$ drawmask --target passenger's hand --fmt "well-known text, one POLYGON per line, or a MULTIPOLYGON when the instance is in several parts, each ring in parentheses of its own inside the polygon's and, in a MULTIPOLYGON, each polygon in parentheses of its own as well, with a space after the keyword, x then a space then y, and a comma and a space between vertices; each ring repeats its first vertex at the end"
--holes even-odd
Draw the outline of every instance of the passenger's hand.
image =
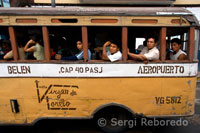
POLYGON ((127 50, 127 54, 130 54, 130 50, 128 48, 127 50))
POLYGON ((108 41, 104 44, 104 47, 106 47, 110 45, 111 43, 112 42, 108 41))
POLYGON ((144 60, 144 62, 143 60, 144 64, 148 64, 149 62, 149 60, 144 60))
POLYGON ((98 47, 93 49, 98 53, 102 51, 104 49, 102 47, 98 47))
POLYGON ((35 41, 31 39, 31 40, 28 41, 28 44, 35 44, 35 41))
POLYGON ((56 60, 59 60, 63 57, 59 54, 56 54, 55 57, 56 60))

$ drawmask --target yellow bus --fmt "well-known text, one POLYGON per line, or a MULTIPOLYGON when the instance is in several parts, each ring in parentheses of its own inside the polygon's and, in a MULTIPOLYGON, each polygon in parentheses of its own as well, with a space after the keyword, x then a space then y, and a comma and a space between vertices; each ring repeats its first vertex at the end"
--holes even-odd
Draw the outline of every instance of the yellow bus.
MULTIPOLYGON (((4 40, 10 40, 13 54, 13 59, 7 60, 0 59, 0 124, 33 124, 43 119, 81 119, 104 118, 107 120, 111 117, 122 119, 128 119, 132 116, 155 117, 163 117, 190 116, 194 114, 196 80, 198 64, 197 56, 198 52, 199 28, 198 22, 192 13, 183 8, 167 7, 157 8, 149 7, 82 7, 70 7, 56 8, 0 8, 0 29, 1 48, 4 40), (127 54, 128 50, 136 53, 138 45, 149 35, 156 35, 159 39, 157 46, 160 52, 160 56, 159 60, 149 61, 148 65, 140 61, 130 60, 127 54), (114 62, 104 61, 100 59, 93 49, 97 46, 100 46, 112 37, 116 38, 121 41, 122 60, 114 62), (26 59, 22 60, 19 57, 19 53, 18 48, 21 44, 25 45, 29 38, 33 34, 39 35, 44 46, 45 60, 35 60, 30 54, 26 53, 26 59), (180 38, 183 43, 182 50, 187 53, 187 60, 180 61, 168 60, 166 57, 167 42, 174 38, 180 38), (83 60, 74 61, 52 60, 53 49, 58 49, 59 45, 64 46, 66 56, 76 54, 76 40, 82 40, 83 44, 83 60), (88 50, 90 47, 92 54, 92 60, 88 60, 88 50), (90 41, 92 45, 88 45, 90 41)), ((121 127, 104 126, 103 131, 119 131, 121 127)))

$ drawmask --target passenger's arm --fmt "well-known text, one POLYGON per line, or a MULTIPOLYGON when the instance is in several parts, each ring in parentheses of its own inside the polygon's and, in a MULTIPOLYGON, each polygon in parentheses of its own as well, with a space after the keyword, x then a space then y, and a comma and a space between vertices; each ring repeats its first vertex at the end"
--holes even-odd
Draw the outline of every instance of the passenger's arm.
POLYGON ((178 58, 178 60, 186 60, 187 56, 184 54, 180 54, 178 58))
POLYGON ((102 47, 98 47, 94 49, 99 56, 101 60, 102 58, 102 51, 103 51, 102 47))
POLYGON ((140 55, 128 52, 128 55, 134 60, 140 60, 143 61, 148 59, 142 54, 138 54, 140 55))
POLYGON ((104 44, 103 48, 102 59, 105 60, 109 60, 108 55, 107 57, 106 47, 110 45, 111 43, 112 42, 108 41, 104 44))
POLYGON ((4 60, 12 59, 13 58, 13 54, 12 50, 10 51, 5 55, 4 55, 3 59, 4 57, 4 60))
POLYGON ((30 47, 31 44, 35 43, 35 41, 33 41, 32 39, 27 42, 27 44, 25 45, 24 50, 25 52, 34 52, 35 51, 35 48, 34 47, 30 47), (29 47, 30 47, 30 48, 29 47))

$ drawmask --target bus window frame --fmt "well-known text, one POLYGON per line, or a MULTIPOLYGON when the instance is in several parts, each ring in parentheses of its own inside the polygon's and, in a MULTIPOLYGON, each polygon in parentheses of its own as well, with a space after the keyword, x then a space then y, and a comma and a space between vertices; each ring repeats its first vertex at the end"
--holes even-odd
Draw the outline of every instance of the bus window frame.
POLYGON ((82 35, 83 49, 83 54, 84 62, 88 62, 88 28, 85 26, 83 26, 81 27, 82 35))
MULTIPOLYGON (((187 54, 187 59, 185 60, 166 60, 166 59, 162 61, 162 60, 160 61, 168 63, 173 63, 177 62, 179 63, 184 62, 182 63, 187 62, 198 62, 198 60, 195 60, 194 57, 194 47, 195 43, 194 42, 195 28, 194 26, 190 26, 188 30, 188 39, 187 54)), ((163 42, 163 45, 165 42, 165 49, 166 47, 166 42, 167 41, 163 42)), ((181 36, 181 40, 183 40, 182 34, 181 36)), ((168 40, 170 40, 169 37, 168 40)), ((162 46, 162 42, 161 45, 162 46)), ((164 50, 164 48, 162 49, 164 50)), ((164 52, 166 51, 162 51, 164 52)))
POLYGON ((195 27, 190 27, 189 32, 189 38, 188 51, 188 59, 191 61, 193 61, 194 57, 194 41, 195 37, 194 39, 195 31, 195 27))
POLYGON ((128 27, 122 27, 122 61, 126 62, 128 58, 128 27))
MULTIPOLYGON (((18 43, 17 45, 17 40, 14 27, 12 26, 8 26, 9 35, 10 35, 11 44, 13 52, 13 58, 12 62, 62 62, 60 61, 56 61, 50 60, 50 44, 48 27, 46 26, 40 26, 42 27, 42 31, 44 44, 45 60, 19 60, 18 49, 17 50, 18 43)), ((160 39, 160 58, 159 60, 149 61, 152 62, 167 62, 165 63, 172 62, 198 62, 192 58, 194 58, 194 41, 195 27, 193 26, 189 27, 189 31, 188 32, 189 36, 188 41, 188 51, 187 49, 188 59, 186 60, 178 61, 177 59, 176 61, 170 60, 166 60, 166 37, 167 27, 162 26, 160 30, 160 39)), ((128 27, 126 26, 121 26, 122 30, 122 61, 116 61, 120 63, 128 62, 127 63, 134 62, 138 63, 140 61, 128 60, 127 50, 128 52, 128 27)), ((82 61, 75 61, 80 63, 87 62, 105 62, 107 61, 99 60, 92 60, 88 61, 88 26, 81 26, 82 34, 84 60, 82 61)), ((75 62, 73 61, 66 61, 69 62, 75 62)))
POLYGON ((45 26, 42 27, 42 31, 43 37, 44 47, 45 61, 50 61, 50 57, 51 59, 50 54, 50 46, 49 33, 48 28, 45 26))
POLYGON ((166 40, 167 28, 165 27, 161 27, 160 34, 160 39, 159 37, 160 41, 160 45, 161 43, 160 48, 160 59, 162 62, 166 60, 166 40))
POLYGON ((11 42, 11 45, 13 53, 13 59, 14 61, 18 61, 19 58, 18 47, 16 35, 14 27, 10 27, 12 26, 8 27, 9 34, 11 42))

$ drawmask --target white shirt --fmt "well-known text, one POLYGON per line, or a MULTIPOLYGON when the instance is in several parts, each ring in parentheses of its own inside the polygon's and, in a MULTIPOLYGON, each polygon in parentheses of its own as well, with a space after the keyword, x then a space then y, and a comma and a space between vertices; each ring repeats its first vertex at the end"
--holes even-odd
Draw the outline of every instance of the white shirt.
POLYGON ((44 60, 45 59, 44 54, 44 49, 42 45, 41 47, 41 45, 37 43, 34 47, 33 45, 34 49, 34 53, 33 54, 37 61, 38 60, 44 60))
POLYGON ((170 53, 170 59, 173 60, 178 60, 178 57, 182 54, 188 55, 186 53, 180 49, 179 50, 176 54, 174 54, 172 53, 174 52, 170 53))
POLYGON ((148 60, 158 60, 159 58, 159 50, 155 47, 150 50, 146 47, 144 47, 140 54, 144 55, 147 59, 148 60))
POLYGON ((111 54, 109 50, 107 53, 107 55, 110 61, 113 62, 118 60, 122 60, 122 55, 120 51, 118 50, 116 53, 112 54, 111 54))

